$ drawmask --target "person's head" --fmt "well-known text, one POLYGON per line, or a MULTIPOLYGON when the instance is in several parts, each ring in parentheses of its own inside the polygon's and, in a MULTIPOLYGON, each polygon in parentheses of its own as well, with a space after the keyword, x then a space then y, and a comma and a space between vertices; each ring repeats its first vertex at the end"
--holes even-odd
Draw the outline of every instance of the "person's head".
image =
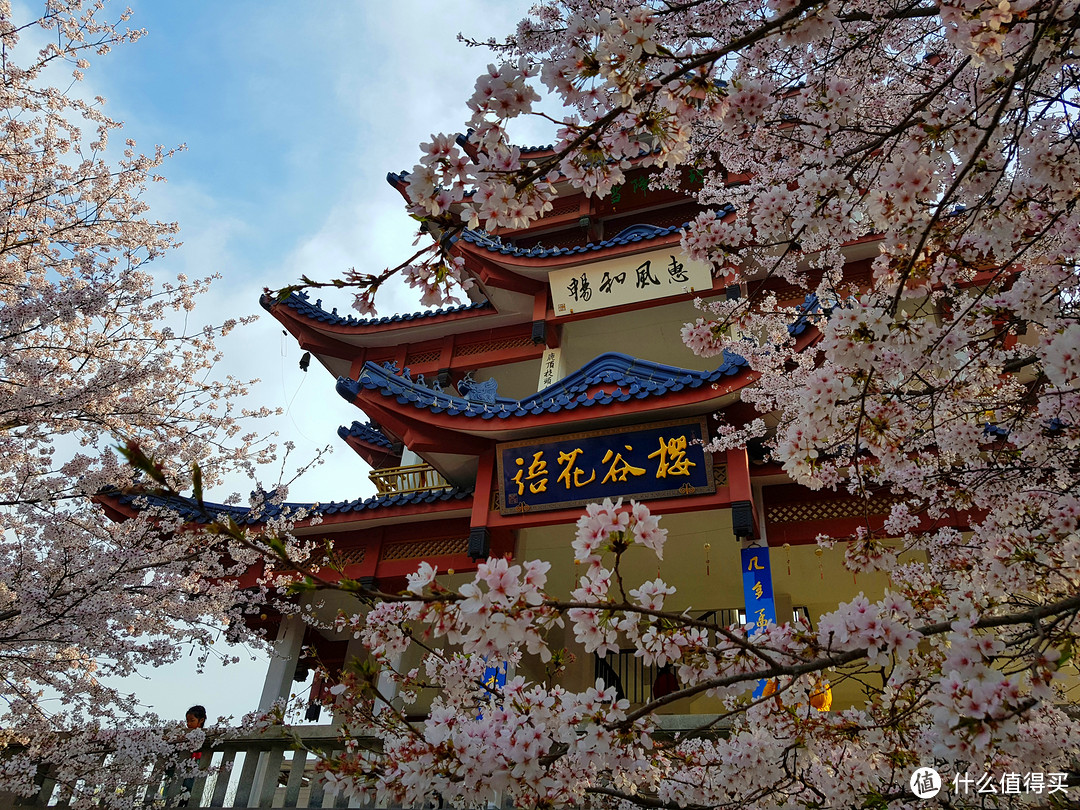
POLYGON ((194 729, 203 727, 207 718, 206 709, 201 705, 194 705, 187 710, 186 715, 186 724, 189 729, 194 729))

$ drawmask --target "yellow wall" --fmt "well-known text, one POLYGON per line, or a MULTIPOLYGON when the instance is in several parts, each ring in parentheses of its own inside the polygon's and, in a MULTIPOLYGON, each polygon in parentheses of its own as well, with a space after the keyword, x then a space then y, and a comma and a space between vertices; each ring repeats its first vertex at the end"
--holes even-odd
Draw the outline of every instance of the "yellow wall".
POLYGON ((615 351, 627 354, 633 357, 683 368, 699 370, 714 370, 722 361, 717 357, 705 358, 694 355, 682 342, 681 331, 684 325, 701 317, 701 313, 690 300, 635 311, 607 315, 603 317, 564 323, 562 327, 562 346, 566 372, 570 374, 601 353, 615 351))
MULTIPOLYGON (((576 371, 600 354, 615 351, 646 360, 694 370, 713 370, 723 361, 717 357, 705 358, 695 356, 681 341, 681 330, 684 324, 695 320, 702 314, 689 302, 679 302, 637 311, 607 315, 601 318, 561 323, 562 362, 567 375, 576 371)), ((498 396, 521 399, 536 392, 540 375, 540 359, 475 369, 474 380, 484 381, 492 377, 498 380, 498 396)))
MULTIPOLYGON (((669 531, 663 562, 645 547, 633 547, 626 553, 622 569, 627 589, 658 576, 678 591, 665 605, 676 612, 688 609, 695 613, 726 608, 740 608, 744 605, 740 566, 740 543, 732 536, 730 510, 719 509, 706 512, 664 516, 660 524, 669 531)), ((814 625, 821 614, 834 610, 839 602, 849 600, 862 590, 871 600, 882 597, 888 580, 882 573, 856 576, 843 567, 843 543, 817 554, 816 544, 770 549, 774 595, 780 620, 791 615, 792 606, 805 606, 814 625)), ((519 532, 517 560, 541 558, 553 563, 549 576, 550 594, 566 598, 584 571, 574 563, 570 544, 574 536, 574 525, 567 525, 524 529, 519 532)), ((578 658, 559 680, 566 688, 581 689, 593 682, 594 662, 574 641, 571 627, 550 636, 553 649, 566 645, 578 658)), ((718 701, 702 697, 673 704, 669 711, 677 713, 711 713, 719 710, 718 701)), ((861 701, 856 683, 839 683, 834 691, 834 707, 839 708, 861 701)), ((539 661, 527 660, 523 666, 530 677, 542 677, 543 669, 539 661)))
MULTIPOLYGON (((713 610, 744 607, 740 566, 740 542, 732 535, 730 509, 662 516, 661 525, 669 531, 662 562, 650 549, 634 546, 626 552, 621 568, 627 590, 658 576, 678 590, 665 604, 672 611, 690 610, 694 615, 713 610)), ((843 543, 818 553, 816 544, 771 549, 771 567, 777 612, 781 622, 791 615, 792 606, 805 606, 815 627, 819 615, 834 610, 839 602, 849 600, 862 590, 871 600, 882 597, 887 581, 883 574, 854 575, 843 567, 843 543)), ((548 592, 556 598, 567 599, 585 570, 574 563, 571 545, 576 530, 573 524, 520 529, 514 562, 541 558, 553 564, 548 576, 548 592)), ((594 660, 574 640, 571 626, 551 631, 548 642, 554 651, 566 646, 577 658, 558 679, 559 684, 577 691, 594 683, 594 660)), ((682 714, 719 712, 719 702, 703 696, 674 703, 665 711, 682 714)), ((862 702, 856 682, 842 682, 834 677, 834 709, 862 702)), ((544 680, 545 667, 538 657, 526 657, 517 673, 536 680, 544 680)), ((424 651, 415 644, 403 660, 404 668, 422 667, 424 651)), ((472 574, 442 575, 439 580, 452 589, 472 579, 472 574)), ((406 708, 406 712, 424 714, 433 694, 423 694, 416 705, 406 708)))

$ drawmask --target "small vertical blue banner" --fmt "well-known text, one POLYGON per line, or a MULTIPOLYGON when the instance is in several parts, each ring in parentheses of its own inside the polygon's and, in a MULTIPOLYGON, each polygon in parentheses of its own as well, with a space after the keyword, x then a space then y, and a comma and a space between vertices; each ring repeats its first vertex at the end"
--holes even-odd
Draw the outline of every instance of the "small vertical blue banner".
POLYGON ((507 666, 506 661, 492 665, 490 663, 485 669, 483 677, 483 681, 486 687, 491 690, 496 691, 504 687, 506 683, 507 675, 507 666))
MULTIPOLYGON (((777 621, 775 603, 773 595, 770 560, 768 547, 744 547, 741 551, 742 580, 743 584, 746 622, 760 628, 777 621)), ((756 687, 753 694, 754 698, 760 697, 767 681, 761 680, 756 687)))
MULTIPOLYGON (((490 664, 485 668, 483 676, 483 682, 487 689, 494 691, 500 690, 505 686, 507 678, 507 663, 504 661, 500 663, 490 664)), ((481 699, 481 706, 485 705, 490 697, 490 693, 481 699)), ((483 714, 482 709, 478 709, 477 719, 483 719, 483 714)))

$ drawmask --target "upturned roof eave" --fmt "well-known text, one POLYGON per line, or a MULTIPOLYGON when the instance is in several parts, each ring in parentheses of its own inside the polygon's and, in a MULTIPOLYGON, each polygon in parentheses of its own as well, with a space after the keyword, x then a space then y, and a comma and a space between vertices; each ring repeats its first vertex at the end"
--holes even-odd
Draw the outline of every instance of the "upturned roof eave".
POLYGON ((582 251, 577 250, 541 255, 526 255, 522 253, 505 253, 463 240, 457 240, 453 249, 466 257, 474 257, 496 265, 509 272, 521 274, 531 280, 543 279, 552 270, 592 263, 601 260, 618 258, 664 248, 680 243, 681 233, 675 233, 616 245, 588 246, 582 251))
MULTIPOLYGON (((458 435, 463 452, 474 452, 478 441, 504 441, 559 431, 570 432, 603 423, 643 421, 662 414, 708 413, 728 404, 723 401, 759 378, 739 356, 725 354, 725 362, 711 372, 697 372, 634 359, 617 353, 607 353, 542 391, 520 401, 497 398, 494 403, 480 403, 440 391, 432 391, 396 374, 396 370, 367 363, 358 380, 340 378, 337 387, 338 393, 404 440, 410 448, 439 447, 450 436, 458 435)), ((816 341, 820 334, 803 315, 789 327, 799 352, 816 341)), ((807 299, 805 314, 817 308, 816 299, 807 299)))
POLYGON ((478 302, 448 311, 419 312, 374 319, 352 319, 327 311, 320 306, 305 301, 301 308, 290 304, 291 298, 280 302, 271 302, 265 294, 259 301, 267 311, 282 323, 293 322, 305 325, 321 334, 336 338, 397 333, 407 329, 411 334, 430 326, 439 331, 444 331, 446 325, 500 317, 502 313, 488 301, 478 302))
POLYGON ((367 442, 355 436, 349 436, 344 439, 346 444, 373 469, 389 466, 387 462, 393 460, 400 461, 401 454, 394 452, 392 448, 367 442))
POLYGON ((560 432, 568 433, 675 416, 708 414, 726 407, 732 394, 753 383, 759 375, 746 369, 722 382, 651 397, 606 403, 581 404, 556 411, 501 418, 494 416, 485 419, 481 412, 471 417, 463 414, 433 413, 430 409, 410 403, 406 406, 393 395, 374 389, 360 389, 350 401, 370 415, 375 415, 394 432, 409 436, 408 445, 414 449, 454 445, 453 435, 475 450, 477 440, 503 442, 560 432))
MULTIPOLYGON (((473 491, 450 488, 393 496, 378 496, 351 501, 296 503, 284 503, 280 510, 309 510, 312 516, 295 521, 294 530, 297 534, 340 531, 342 526, 350 526, 361 523, 370 526, 407 521, 441 520, 470 514, 472 507, 473 491)), ((181 514, 188 526, 196 527, 210 523, 213 515, 229 515, 243 527, 256 528, 264 526, 267 519, 280 519, 280 511, 258 520, 244 518, 245 510, 238 507, 208 502, 203 505, 207 518, 181 514)), ((109 518, 118 522, 135 517, 143 510, 137 502, 138 497, 104 492, 94 496, 94 501, 101 505, 109 518)), ((188 498, 180 498, 168 508, 182 509, 194 502, 188 498)))

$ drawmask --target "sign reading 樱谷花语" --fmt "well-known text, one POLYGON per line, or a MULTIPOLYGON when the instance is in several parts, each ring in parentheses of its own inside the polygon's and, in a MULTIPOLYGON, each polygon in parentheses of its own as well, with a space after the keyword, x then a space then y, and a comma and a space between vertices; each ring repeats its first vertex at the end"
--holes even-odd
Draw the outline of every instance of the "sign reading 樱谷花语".
POLYGON ((625 497, 640 500, 716 492, 711 455, 705 451, 701 442, 707 435, 703 418, 583 433, 541 440, 527 440, 498 445, 497 457, 502 495, 501 510, 503 514, 568 508, 603 499, 625 497))
POLYGON ((555 316, 561 316, 672 296, 687 292, 700 292, 712 289, 712 272, 709 264, 689 259, 676 248, 599 261, 586 265, 552 271, 548 276, 555 316))

